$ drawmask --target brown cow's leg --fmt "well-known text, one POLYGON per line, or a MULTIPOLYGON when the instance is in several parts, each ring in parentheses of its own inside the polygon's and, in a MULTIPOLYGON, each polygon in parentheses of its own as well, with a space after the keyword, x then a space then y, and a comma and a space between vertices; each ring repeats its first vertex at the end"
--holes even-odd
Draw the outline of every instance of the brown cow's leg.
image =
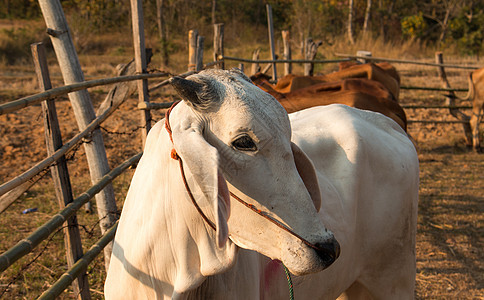
POLYGON ((475 151, 480 152, 482 151, 481 146, 480 148, 479 131, 479 125, 481 121, 482 117, 482 113, 484 104, 484 98, 480 98, 476 97, 474 102, 473 105, 472 115, 470 121, 470 125, 472 132, 473 147, 475 151))

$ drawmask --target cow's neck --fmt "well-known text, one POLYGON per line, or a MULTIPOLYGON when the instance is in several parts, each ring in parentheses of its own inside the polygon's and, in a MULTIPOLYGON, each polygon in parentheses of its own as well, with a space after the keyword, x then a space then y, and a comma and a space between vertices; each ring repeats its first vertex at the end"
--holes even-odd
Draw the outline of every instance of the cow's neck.
MULTIPOLYGON (((216 244, 215 232, 203 219, 194 206, 189 197, 182 178, 182 174, 180 170, 179 161, 170 158, 173 145, 166 130, 162 132, 165 147, 163 152, 165 157, 169 158, 167 162, 170 175, 169 184, 164 188, 168 191, 164 194, 170 197, 164 199, 164 205, 165 221, 170 222, 166 226, 167 234, 171 243, 172 262, 175 274, 170 279, 174 289, 174 295, 182 294, 187 291, 194 290, 209 276, 222 273, 233 265, 237 251, 237 246, 229 240, 223 248, 219 248, 216 244), (178 192, 173 193, 174 189, 178 192)), ((214 221, 213 205, 207 202, 195 181, 191 179, 191 174, 188 166, 184 163, 184 173, 193 195, 198 204, 208 218, 214 221)), ((174 110, 169 122, 177 122, 176 110, 174 110)))

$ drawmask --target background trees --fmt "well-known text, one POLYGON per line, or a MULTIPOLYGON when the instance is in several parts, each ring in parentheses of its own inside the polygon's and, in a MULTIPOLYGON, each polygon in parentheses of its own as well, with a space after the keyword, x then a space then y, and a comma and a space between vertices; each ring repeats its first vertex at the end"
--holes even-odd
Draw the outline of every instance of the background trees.
MULTIPOLYGON (((268 2, 273 8, 274 26, 276 30, 291 30, 295 42, 299 44, 307 37, 317 38, 329 43, 343 37, 349 42, 353 39, 357 40, 371 35, 389 42, 404 39, 415 39, 443 48, 452 45, 458 47, 462 54, 478 54, 483 50, 484 30, 484 1, 480 0, 337 0, 214 0, 210 1, 190 0, 144 0, 145 14, 147 30, 159 36, 166 53, 170 51, 170 40, 184 36, 189 29, 196 28, 203 31, 214 23, 226 23, 226 28, 237 28, 226 32, 229 39, 249 35, 254 39, 265 38, 266 15, 265 6, 268 2)), ((90 33, 130 30, 129 0, 61 0, 66 13, 75 25, 90 33)), ((30 19, 40 17, 40 11, 36 0, 0 0, 0 18, 23 18, 30 19)))

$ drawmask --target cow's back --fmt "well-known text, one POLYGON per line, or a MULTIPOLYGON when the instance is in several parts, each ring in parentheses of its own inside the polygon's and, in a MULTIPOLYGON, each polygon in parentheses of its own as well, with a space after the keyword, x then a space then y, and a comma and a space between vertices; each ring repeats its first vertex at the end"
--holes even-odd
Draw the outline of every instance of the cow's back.
POLYGON ((408 281, 403 284, 412 287, 411 274, 415 274, 415 240, 418 194, 418 159, 414 146, 405 133, 396 123, 379 114, 336 104, 322 107, 317 107, 290 114, 294 142, 311 158, 317 170, 323 200, 320 212, 320 216, 328 228, 333 231, 341 246, 341 256, 334 264, 334 268, 307 277, 295 279, 296 293, 303 299, 312 295, 327 295, 327 299, 334 299, 353 284, 355 278, 364 278, 391 277, 390 274, 400 272, 408 281))

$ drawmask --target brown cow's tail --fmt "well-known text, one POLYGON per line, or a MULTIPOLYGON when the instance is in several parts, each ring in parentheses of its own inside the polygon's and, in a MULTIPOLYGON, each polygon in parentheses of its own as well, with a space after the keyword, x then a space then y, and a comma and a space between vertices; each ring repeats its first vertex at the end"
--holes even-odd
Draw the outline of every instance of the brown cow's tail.
POLYGON ((471 101, 474 99, 475 93, 475 89, 472 76, 472 72, 470 72, 468 76, 468 83, 469 89, 468 87, 468 92, 465 98, 460 98, 461 100, 466 101, 471 101))

